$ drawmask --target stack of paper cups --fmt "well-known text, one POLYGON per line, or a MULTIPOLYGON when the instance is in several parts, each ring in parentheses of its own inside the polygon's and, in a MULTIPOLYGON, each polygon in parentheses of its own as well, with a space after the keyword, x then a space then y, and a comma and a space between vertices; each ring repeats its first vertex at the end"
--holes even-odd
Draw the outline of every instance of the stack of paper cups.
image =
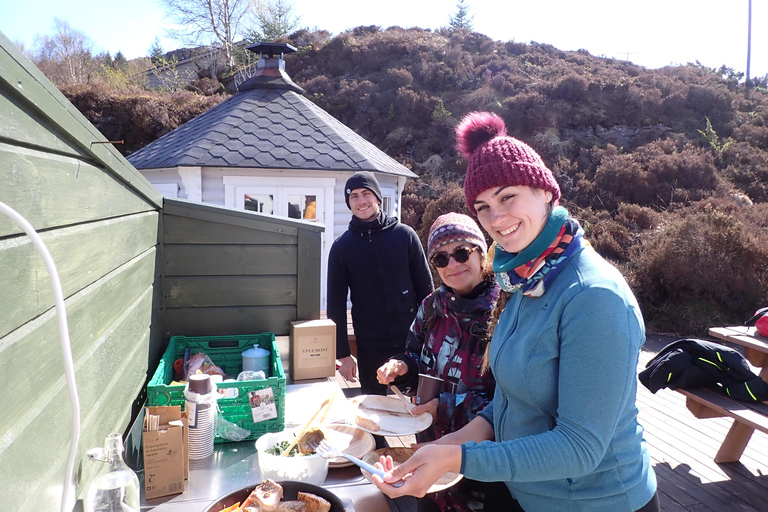
POLYGON ((189 416, 188 421, 189 425, 188 450, 190 460, 203 459, 209 457, 213 452, 215 433, 214 427, 216 408, 216 392, 215 385, 211 381, 209 375, 203 374, 190 375, 188 385, 185 390, 186 408, 189 416))

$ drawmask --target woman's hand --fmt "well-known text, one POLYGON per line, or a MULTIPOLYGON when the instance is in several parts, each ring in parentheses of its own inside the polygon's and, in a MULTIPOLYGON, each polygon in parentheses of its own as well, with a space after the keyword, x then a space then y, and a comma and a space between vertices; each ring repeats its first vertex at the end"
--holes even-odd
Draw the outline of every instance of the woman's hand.
POLYGON ((383 479, 377 475, 372 476, 374 484, 383 492, 392 498, 408 495, 423 497, 432 485, 447 472, 460 473, 461 465, 461 445, 447 445, 425 444, 410 458, 402 464, 395 467, 390 457, 382 457, 376 465, 387 472, 383 479), (391 484, 404 479, 404 484, 400 487, 395 487, 391 484))
POLYGON ((432 416, 432 424, 436 423, 437 416, 437 412, 439 404, 439 398, 435 398, 424 404, 414 406, 411 411, 415 416, 427 412, 432 416))
POLYGON ((408 371, 408 367, 406 363, 397 359, 390 359, 377 370, 377 379, 380 384, 387 385, 394 381, 399 376, 405 375, 408 371))

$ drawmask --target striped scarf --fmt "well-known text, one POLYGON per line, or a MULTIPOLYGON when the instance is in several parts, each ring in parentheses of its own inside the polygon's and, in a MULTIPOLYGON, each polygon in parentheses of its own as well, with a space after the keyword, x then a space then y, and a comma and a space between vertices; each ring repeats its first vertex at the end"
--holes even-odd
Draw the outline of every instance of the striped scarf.
POLYGON ((551 213, 543 230, 531 244, 519 253, 509 253, 496 243, 493 266, 500 288, 511 293, 521 290, 525 296, 536 297, 542 296, 549 285, 555 278, 570 257, 579 249, 590 244, 583 238, 584 232, 576 220, 571 218, 565 208, 557 206, 551 213))

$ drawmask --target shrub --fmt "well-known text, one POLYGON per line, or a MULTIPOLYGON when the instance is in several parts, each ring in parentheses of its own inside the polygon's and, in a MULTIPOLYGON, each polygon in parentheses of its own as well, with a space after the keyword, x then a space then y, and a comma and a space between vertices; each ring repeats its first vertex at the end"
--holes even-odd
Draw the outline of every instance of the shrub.
POLYGON ((674 202, 680 201, 701 200, 717 187, 717 170, 713 155, 707 151, 687 144, 679 151, 676 143, 670 139, 651 142, 631 153, 608 156, 602 159, 597 167, 594 179, 595 185, 622 201, 638 204, 665 207, 674 202))
POLYGON ((684 209, 667 214, 660 229, 646 232, 643 243, 633 246, 631 281, 648 324, 653 329, 670 332, 706 335, 706 329, 713 325, 741 324, 757 307, 768 303, 768 232, 765 225, 768 212, 768 205, 743 207, 731 198, 711 198, 684 209))

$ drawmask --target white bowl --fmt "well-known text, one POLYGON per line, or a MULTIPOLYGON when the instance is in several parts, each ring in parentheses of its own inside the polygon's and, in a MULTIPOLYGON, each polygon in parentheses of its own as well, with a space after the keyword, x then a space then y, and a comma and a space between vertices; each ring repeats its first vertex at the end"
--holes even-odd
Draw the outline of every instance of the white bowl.
POLYGON ((320 486, 324 481, 327 475, 330 460, 324 458, 317 454, 285 457, 277 456, 266 453, 266 450, 285 440, 290 441, 294 439, 296 431, 292 430, 275 433, 267 433, 258 438, 255 444, 258 454, 258 463, 262 480, 268 478, 278 482, 286 480, 303 482, 320 486))

